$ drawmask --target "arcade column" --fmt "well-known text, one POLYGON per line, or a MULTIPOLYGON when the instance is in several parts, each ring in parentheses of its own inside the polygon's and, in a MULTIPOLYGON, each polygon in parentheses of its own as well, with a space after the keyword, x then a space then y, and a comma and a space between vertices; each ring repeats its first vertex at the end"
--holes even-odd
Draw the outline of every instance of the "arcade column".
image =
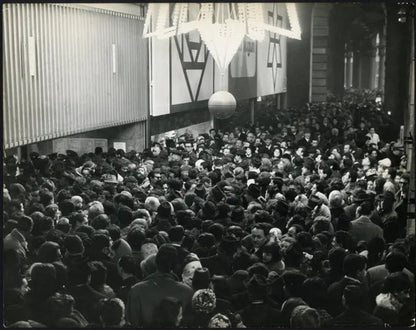
POLYGON ((360 62, 360 72, 361 70, 360 79, 361 77, 360 85, 362 89, 371 89, 374 87, 372 83, 372 77, 374 64, 373 61, 375 62, 376 49, 374 49, 372 45, 370 40, 364 40, 362 46, 360 62))
POLYGON ((377 89, 384 92, 385 84, 385 37, 385 25, 382 33, 380 33, 380 43, 378 46, 379 61, 378 70, 378 76, 377 89))
POLYGON ((361 83, 361 51, 359 50, 354 50, 353 55, 352 72, 353 70, 352 79, 352 84, 353 88, 360 89, 362 88, 361 83))

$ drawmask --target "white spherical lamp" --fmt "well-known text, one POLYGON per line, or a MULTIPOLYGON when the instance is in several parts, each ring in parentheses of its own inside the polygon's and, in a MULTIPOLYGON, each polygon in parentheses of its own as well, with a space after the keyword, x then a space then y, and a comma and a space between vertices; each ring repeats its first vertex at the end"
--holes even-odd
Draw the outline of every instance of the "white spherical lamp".
POLYGON ((219 91, 211 95, 208 102, 208 107, 210 112, 215 118, 220 119, 224 119, 228 118, 232 116, 236 108, 237 103, 236 100, 232 94, 226 91, 219 91))

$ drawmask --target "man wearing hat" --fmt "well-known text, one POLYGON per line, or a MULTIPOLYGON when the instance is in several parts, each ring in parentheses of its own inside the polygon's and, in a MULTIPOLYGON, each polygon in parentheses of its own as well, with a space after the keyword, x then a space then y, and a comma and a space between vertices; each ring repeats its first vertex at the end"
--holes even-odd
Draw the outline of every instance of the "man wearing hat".
POLYGON ((29 237, 34 225, 32 218, 22 215, 17 221, 17 226, 4 238, 3 245, 3 249, 6 250, 10 249, 16 251, 22 263, 27 262, 28 244, 27 240, 29 237))
POLYGON ((194 291, 196 291, 202 289, 206 289, 211 288, 212 290, 211 276, 208 268, 204 267, 194 269, 194 273, 192 279, 192 287, 194 291))
POLYGON ((152 222, 152 226, 154 226, 160 231, 164 231, 168 232, 172 226, 173 224, 172 217, 173 211, 173 207, 170 202, 164 201, 159 205, 153 224, 152 222))
POLYGON ((238 245, 238 241, 235 237, 231 236, 223 236, 219 245, 218 244, 217 252, 214 256, 203 258, 200 260, 203 267, 205 267, 209 269, 211 275, 232 275, 233 273, 232 262, 233 264, 233 256, 237 249, 238 245))
POLYGON ((352 202, 351 204, 344 207, 345 214, 347 221, 351 221, 355 219, 356 211, 359 204, 367 200, 369 200, 369 197, 363 189, 357 189, 353 192, 352 197, 352 202))
POLYGON ((262 275, 254 274, 247 283, 247 286, 250 304, 238 312, 241 316, 244 325, 248 327, 277 327, 282 326, 282 319, 280 311, 272 307, 267 298, 267 291, 268 291, 266 279, 262 275))
POLYGON ((66 251, 63 260, 66 266, 76 265, 86 259, 84 254, 85 250, 83 240, 79 236, 78 234, 76 235, 67 235, 64 240, 63 244, 65 248, 66 251))

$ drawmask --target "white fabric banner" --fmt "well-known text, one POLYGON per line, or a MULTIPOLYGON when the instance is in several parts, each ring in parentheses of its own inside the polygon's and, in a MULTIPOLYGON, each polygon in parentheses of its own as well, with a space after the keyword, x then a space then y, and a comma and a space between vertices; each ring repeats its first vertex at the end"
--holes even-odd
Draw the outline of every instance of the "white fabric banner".
MULTIPOLYGON (((264 41, 258 42, 257 53, 257 96, 263 96, 273 94, 286 92, 287 84, 286 70, 287 58, 286 38, 277 34, 266 31, 264 41)), ((265 22, 268 24, 285 28, 289 28, 287 11, 284 3, 264 3, 264 13, 263 11, 265 22)))
MULTIPOLYGON (((151 115, 156 116, 165 115, 172 112, 172 106, 176 106, 177 111, 181 111, 183 105, 183 109, 188 109, 194 103, 208 100, 211 95, 218 89, 227 90, 228 86, 228 77, 225 75, 221 81, 218 68, 204 43, 201 39, 198 31, 194 30, 189 33, 179 35, 164 39, 159 39, 156 37, 150 38, 150 47, 151 97, 151 115)), ((189 20, 196 19, 200 8, 200 3, 189 3, 189 20)), ((163 4, 153 4, 156 8, 154 13, 158 13, 158 8, 163 4)), ((170 3, 170 12, 175 3, 170 3)))

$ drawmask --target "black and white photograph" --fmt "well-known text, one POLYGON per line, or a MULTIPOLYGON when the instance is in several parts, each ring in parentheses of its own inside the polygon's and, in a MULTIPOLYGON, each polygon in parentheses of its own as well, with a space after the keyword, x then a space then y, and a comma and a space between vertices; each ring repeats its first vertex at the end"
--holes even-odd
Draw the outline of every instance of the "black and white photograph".
POLYGON ((3 175, 2 228, 3 328, 376 328, 415 327, 416 240, 415 235, 415 2, 358 2, 116 2, 7 2, 2 4, 2 141, 3 175))

